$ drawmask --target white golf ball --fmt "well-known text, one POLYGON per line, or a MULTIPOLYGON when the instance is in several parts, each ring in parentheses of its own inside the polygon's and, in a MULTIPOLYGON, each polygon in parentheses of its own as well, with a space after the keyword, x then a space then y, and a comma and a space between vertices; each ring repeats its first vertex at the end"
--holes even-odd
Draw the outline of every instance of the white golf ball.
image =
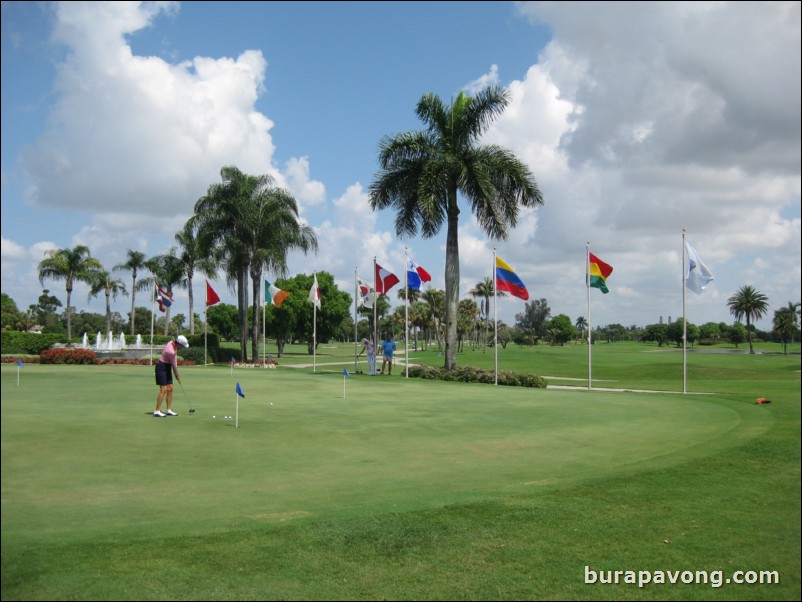
POLYGON ((272 404, 274 403, 270 402, 270 406, 274 405, 272 404))
POLYGON ((216 419, 216 416, 213 415, 212 418, 215 419, 216 419))

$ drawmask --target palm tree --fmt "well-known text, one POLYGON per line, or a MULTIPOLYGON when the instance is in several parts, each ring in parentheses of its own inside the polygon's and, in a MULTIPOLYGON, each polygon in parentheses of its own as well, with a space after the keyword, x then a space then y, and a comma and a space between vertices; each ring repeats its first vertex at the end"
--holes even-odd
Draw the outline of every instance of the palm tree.
POLYGON ((290 250, 299 250, 306 254, 311 251, 317 252, 318 246, 316 235, 313 229, 300 221, 297 201, 289 191, 276 187, 270 186, 255 191, 245 204, 244 237, 248 255, 250 259, 249 270, 252 286, 253 323, 252 328, 252 355, 254 362, 258 358, 261 315, 258 309, 261 303, 261 287, 263 270, 266 269, 280 277, 285 277, 287 273, 287 255, 290 250))
POLYGON ((49 278, 57 280, 64 279, 66 284, 67 300, 66 306, 67 324, 67 345, 72 346, 71 316, 72 312, 71 297, 75 282, 91 283, 96 272, 102 270, 102 266, 98 260, 91 257, 89 248, 84 245, 79 245, 71 249, 58 249, 47 251, 46 256, 38 265, 39 279, 41 284, 44 285, 44 279, 49 278))
POLYGON ((111 320, 110 297, 116 300, 119 293, 125 296, 129 295, 121 279, 113 279, 108 271, 104 270, 100 270, 95 275, 93 280, 90 285, 88 299, 97 296, 102 290, 105 294, 106 314, 106 332, 111 333, 111 320))
POLYGON ((192 283, 196 271, 207 276, 213 277, 216 271, 217 264, 213 258, 201 249, 192 220, 189 220, 180 232, 176 233, 175 239, 178 244, 178 257, 181 262, 186 280, 188 292, 188 305, 190 334, 195 334, 194 308, 193 310, 194 299, 192 283))
POLYGON ((446 289, 446 340, 445 369, 456 369, 457 325, 460 279, 458 235, 459 213, 458 193, 464 196, 483 231, 493 239, 506 240, 510 228, 516 225, 520 206, 533 207, 544 204, 541 194, 528 168, 509 151, 496 145, 477 145, 478 140, 491 121, 501 113, 509 102, 508 90, 497 87, 489 87, 472 97, 461 92, 449 107, 435 94, 425 94, 418 103, 416 113, 428 128, 424 131, 403 133, 382 139, 379 146, 379 172, 370 187, 370 203, 374 210, 392 207, 397 211, 395 225, 398 236, 415 236, 419 229, 425 238, 436 236, 443 224, 447 224, 445 273, 446 289))
POLYGON ((784 354, 787 354, 787 342, 792 342, 799 329, 797 318, 797 313, 795 304, 789 303, 787 307, 775 311, 773 322, 773 330, 780 338, 783 343, 784 349, 784 354))
POLYGON ((575 322, 575 326, 580 333, 580 336, 585 340, 587 340, 585 335, 588 324, 587 321, 583 316, 579 316, 575 322))
POLYGON ((745 316, 749 343, 750 353, 754 353, 752 338, 752 330, 750 326, 752 322, 761 318, 765 315, 768 309, 768 297, 757 291, 750 285, 744 285, 736 293, 728 299, 727 303, 731 314, 738 320, 745 316))
MULTIPOLYGON (((174 295, 174 289, 186 286, 184 267, 182 261, 176 256, 174 248, 171 248, 166 255, 158 255, 148 260, 147 265, 148 270, 153 274, 153 277, 147 279, 147 283, 151 290, 157 285, 164 289, 172 298, 174 295)), ((167 335, 169 331, 171 307, 167 307, 165 311, 164 330, 164 335, 167 335)))
POLYGON ((112 270, 130 270, 132 273, 132 282, 131 295, 132 299, 131 306, 130 322, 131 326, 131 335, 135 335, 135 294, 137 290, 143 290, 143 288, 137 286, 137 277, 138 271, 146 267, 147 258, 145 254, 141 252, 129 249, 127 252, 127 258, 126 262, 114 266, 112 270))

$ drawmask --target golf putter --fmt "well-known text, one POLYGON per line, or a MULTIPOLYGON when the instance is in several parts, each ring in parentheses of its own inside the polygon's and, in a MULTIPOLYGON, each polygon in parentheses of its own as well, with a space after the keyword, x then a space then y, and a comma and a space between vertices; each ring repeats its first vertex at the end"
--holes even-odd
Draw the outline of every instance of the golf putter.
POLYGON ((183 385, 179 380, 179 384, 181 388, 187 402, 190 407, 188 411, 189 414, 194 414, 195 410, 195 409, 192 408, 187 395, 184 389, 183 385))

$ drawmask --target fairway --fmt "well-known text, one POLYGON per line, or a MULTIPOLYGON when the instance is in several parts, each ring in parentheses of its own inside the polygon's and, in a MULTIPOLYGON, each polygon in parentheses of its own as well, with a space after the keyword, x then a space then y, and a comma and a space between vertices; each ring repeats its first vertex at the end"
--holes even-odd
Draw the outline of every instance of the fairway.
POLYGON ((177 385, 173 405, 178 418, 152 418, 156 391, 150 366, 24 366, 18 387, 16 366, 2 366, 2 526, 4 575, 32 551, 87 545, 117 545, 121 542, 247 534, 284 525, 318 521, 366 520, 370 517, 426 512, 458 505, 508 503, 579 487, 659 473, 744 445, 769 432, 775 421, 771 408, 733 402, 720 395, 655 394, 608 391, 531 389, 359 375, 344 377, 341 366, 319 365, 316 370, 191 367, 182 368, 184 391, 177 385), (239 382, 246 397, 238 398, 234 389, 239 382))

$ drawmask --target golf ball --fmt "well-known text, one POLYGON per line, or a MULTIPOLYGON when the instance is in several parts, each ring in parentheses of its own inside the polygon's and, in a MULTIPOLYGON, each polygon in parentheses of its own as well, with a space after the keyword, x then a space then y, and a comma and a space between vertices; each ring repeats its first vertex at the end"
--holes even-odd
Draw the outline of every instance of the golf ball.
POLYGON ((274 405, 272 404, 274 403, 270 402, 270 406, 274 405))
POLYGON ((216 419, 216 416, 214 415, 211 417, 214 419, 216 419))

